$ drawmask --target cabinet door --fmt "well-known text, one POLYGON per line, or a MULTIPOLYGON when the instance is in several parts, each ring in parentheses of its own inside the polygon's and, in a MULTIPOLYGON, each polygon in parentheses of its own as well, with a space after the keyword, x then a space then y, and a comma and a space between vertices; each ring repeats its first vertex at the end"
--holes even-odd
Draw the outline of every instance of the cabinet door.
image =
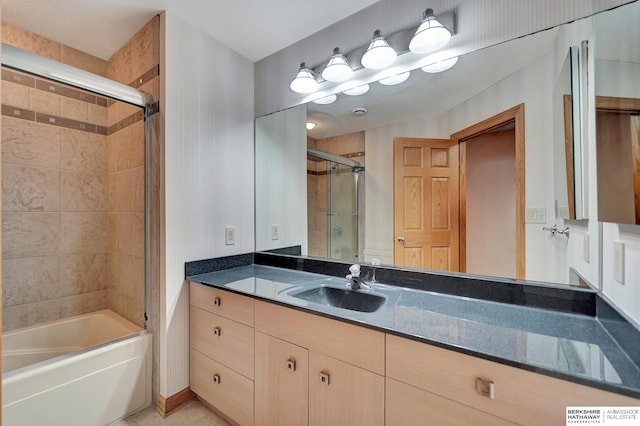
POLYGON ((308 424, 309 393, 308 388, 309 377, 308 350, 295 345, 259 332, 255 332, 255 425, 303 426, 308 424))
MULTIPOLYGON (((309 356, 309 421, 310 425, 361 425, 372 426, 384 424, 384 377, 371 372, 321 354, 310 351, 309 356)), ((368 355, 363 353, 363 358, 368 355)))
POLYGON ((505 420, 417 388, 397 381, 387 377, 386 382, 386 426, 408 426, 435 425, 444 426, 477 425, 487 426, 496 425, 516 425, 505 420))

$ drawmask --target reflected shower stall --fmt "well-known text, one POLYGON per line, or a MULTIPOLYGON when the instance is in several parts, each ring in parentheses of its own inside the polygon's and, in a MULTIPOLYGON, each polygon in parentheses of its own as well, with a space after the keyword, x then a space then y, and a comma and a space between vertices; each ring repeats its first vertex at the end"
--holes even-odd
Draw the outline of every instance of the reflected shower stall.
POLYGON ((363 258, 362 251, 362 243, 364 223, 363 211, 364 177, 364 167, 359 163, 350 159, 324 151, 309 147, 307 150, 308 192, 309 255, 348 261, 359 261, 363 258))

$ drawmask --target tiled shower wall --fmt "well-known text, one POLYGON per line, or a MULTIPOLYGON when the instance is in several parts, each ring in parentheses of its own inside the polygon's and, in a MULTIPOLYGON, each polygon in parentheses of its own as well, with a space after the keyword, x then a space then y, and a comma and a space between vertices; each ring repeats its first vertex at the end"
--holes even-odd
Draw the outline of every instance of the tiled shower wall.
MULTIPOLYGON (((144 326, 144 124, 141 109, 119 102, 100 100, 90 103, 45 81, 22 75, 22 83, 7 74, 2 86, 3 216, 3 329, 8 330, 109 307, 139 325, 144 326), (95 132, 86 131, 93 124, 99 125, 95 132), (34 81, 34 87, 28 87, 28 78, 34 81)), ((42 37, 4 23, 2 27, 3 42, 110 78, 152 93, 156 100, 158 91, 158 17, 154 19, 107 62, 42 37)))

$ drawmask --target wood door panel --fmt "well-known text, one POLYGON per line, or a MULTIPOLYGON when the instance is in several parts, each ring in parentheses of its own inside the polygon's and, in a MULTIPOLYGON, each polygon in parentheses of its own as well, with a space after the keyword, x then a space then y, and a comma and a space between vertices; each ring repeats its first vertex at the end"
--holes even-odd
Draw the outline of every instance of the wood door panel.
POLYGON ((450 140, 411 138, 394 138, 394 230, 395 234, 394 253, 394 264, 420 268, 451 270, 458 270, 458 237, 459 219, 458 196, 458 145, 450 140), (398 237, 404 237, 404 242, 398 241, 398 237))

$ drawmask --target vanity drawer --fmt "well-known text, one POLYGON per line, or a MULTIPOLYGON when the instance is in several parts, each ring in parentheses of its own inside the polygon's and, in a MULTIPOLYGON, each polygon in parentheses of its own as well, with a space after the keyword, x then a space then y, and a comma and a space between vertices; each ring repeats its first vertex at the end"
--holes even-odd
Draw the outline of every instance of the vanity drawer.
POLYGON ((444 426, 477 425, 489 426, 494 425, 514 425, 514 423, 461 404, 395 380, 387 377, 386 382, 386 426, 420 426, 426 424, 431 424, 444 426))
POLYGON ((639 406, 639 400, 539 374, 430 345, 387 334, 387 376, 477 409, 520 424, 565 424, 566 406, 639 406), (482 395, 478 389, 478 380, 484 381, 480 387, 487 391, 493 385, 493 397, 482 395))
POLYGON ((190 349, 190 387, 193 392, 240 425, 252 425, 254 416, 253 382, 240 374, 211 359, 195 350, 190 349))
POLYGON ((366 328, 284 307, 269 303, 257 301, 255 305, 256 330, 306 348, 332 357, 358 367, 371 371, 380 375, 384 375, 385 343, 385 334, 366 328))
POLYGON ((198 307, 205 310, 247 325, 253 327, 254 321, 254 302, 252 298, 240 295, 213 287, 207 286, 202 284, 190 282, 190 305, 198 307))
POLYGON ((223 317, 192 306, 190 310, 190 346, 200 352, 251 379, 254 377, 254 329, 223 317))

